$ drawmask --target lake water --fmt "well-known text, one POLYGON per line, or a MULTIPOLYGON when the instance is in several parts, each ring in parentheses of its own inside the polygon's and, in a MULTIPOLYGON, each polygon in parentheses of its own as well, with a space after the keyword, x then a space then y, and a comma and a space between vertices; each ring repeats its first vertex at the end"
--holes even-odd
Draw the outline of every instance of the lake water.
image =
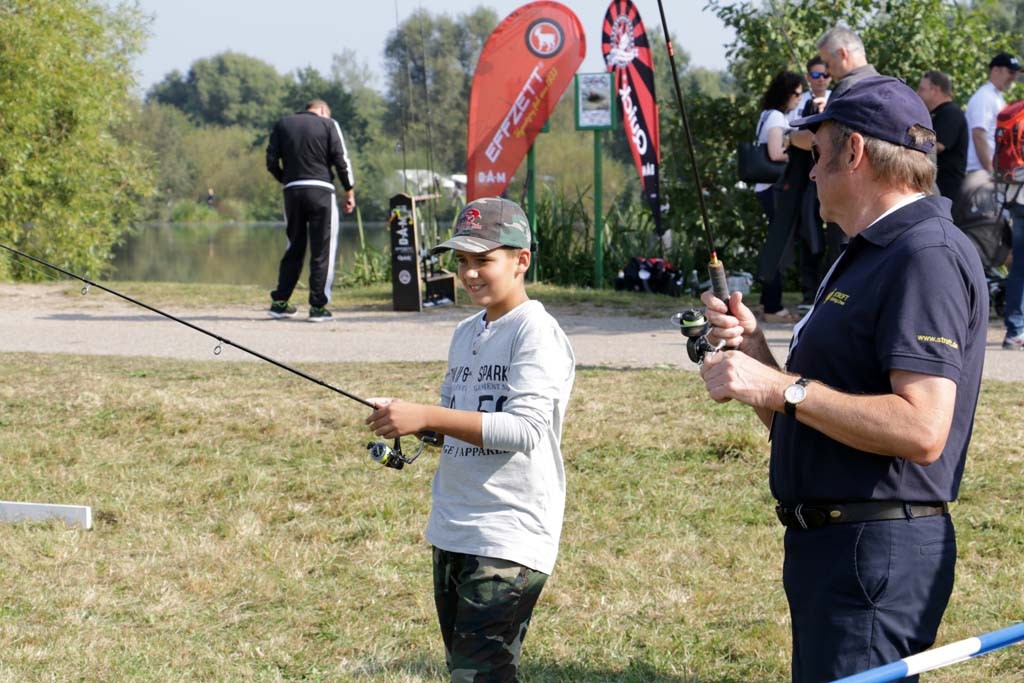
MULTIPOLYGON (((112 271, 108 278, 117 280, 238 284, 275 285, 280 261, 287 243, 284 223, 221 223, 199 224, 155 223, 143 225, 120 246, 115 249, 112 271)), ((351 264, 360 244, 355 220, 343 220, 340 225, 336 270, 341 273, 351 264)), ((380 250, 389 249, 386 222, 364 223, 364 236, 368 246, 380 250)), ((308 278, 308 254, 301 279, 308 278)))

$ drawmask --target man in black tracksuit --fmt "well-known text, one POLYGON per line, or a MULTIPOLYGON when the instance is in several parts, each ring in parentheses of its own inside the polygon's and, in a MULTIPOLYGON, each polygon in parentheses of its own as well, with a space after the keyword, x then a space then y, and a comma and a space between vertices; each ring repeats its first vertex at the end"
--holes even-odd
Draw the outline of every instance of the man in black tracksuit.
POLYGON ((330 116, 330 109, 324 101, 317 99, 307 103, 305 111, 284 117, 275 124, 266 151, 266 164, 269 171, 284 187, 284 203, 287 225, 288 246, 280 264, 277 288, 271 293, 272 303, 268 314, 274 318, 293 317, 297 309, 288 303, 302 270, 307 243, 310 251, 309 304, 309 321, 322 322, 332 318, 326 307, 330 300, 337 244, 338 214, 332 166, 345 190, 344 211, 351 214, 355 206, 353 176, 340 126, 330 116))

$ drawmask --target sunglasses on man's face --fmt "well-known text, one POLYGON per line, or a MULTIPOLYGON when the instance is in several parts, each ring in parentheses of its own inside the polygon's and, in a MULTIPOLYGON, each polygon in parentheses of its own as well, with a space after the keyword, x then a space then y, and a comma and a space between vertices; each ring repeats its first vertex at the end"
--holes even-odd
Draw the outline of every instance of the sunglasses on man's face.
POLYGON ((818 79, 829 78, 830 74, 826 72, 822 71, 810 71, 809 76, 813 79, 818 79))

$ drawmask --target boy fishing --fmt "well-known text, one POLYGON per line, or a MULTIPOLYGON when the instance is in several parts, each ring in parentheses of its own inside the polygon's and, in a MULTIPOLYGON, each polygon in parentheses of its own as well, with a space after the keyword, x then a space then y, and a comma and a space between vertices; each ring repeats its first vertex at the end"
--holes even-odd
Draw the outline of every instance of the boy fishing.
POLYGON ((527 297, 524 278, 530 263, 531 230, 526 216, 516 203, 499 197, 471 201, 460 213, 453 237, 433 249, 433 253, 455 250, 459 279, 472 301, 484 309, 459 323, 453 335, 439 405, 423 405, 391 399, 374 399, 377 409, 365 420, 375 434, 389 439, 430 430, 443 436, 443 446, 432 489, 432 507, 424 536, 433 547, 433 576, 435 603, 452 681, 516 681, 520 651, 534 607, 556 560, 564 510, 565 480, 560 444, 566 407, 574 380, 575 357, 564 332, 542 304, 527 297))

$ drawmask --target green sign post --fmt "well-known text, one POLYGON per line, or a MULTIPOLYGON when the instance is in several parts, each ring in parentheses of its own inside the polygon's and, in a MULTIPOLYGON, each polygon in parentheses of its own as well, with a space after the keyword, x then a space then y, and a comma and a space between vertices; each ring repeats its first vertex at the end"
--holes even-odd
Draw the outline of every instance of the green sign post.
POLYGON ((600 132, 614 129, 617 110, 614 92, 614 76, 612 72, 578 73, 575 79, 575 124, 577 130, 594 130, 594 231, 594 287, 599 290, 603 284, 604 252, 603 236, 602 177, 602 150, 600 132))

